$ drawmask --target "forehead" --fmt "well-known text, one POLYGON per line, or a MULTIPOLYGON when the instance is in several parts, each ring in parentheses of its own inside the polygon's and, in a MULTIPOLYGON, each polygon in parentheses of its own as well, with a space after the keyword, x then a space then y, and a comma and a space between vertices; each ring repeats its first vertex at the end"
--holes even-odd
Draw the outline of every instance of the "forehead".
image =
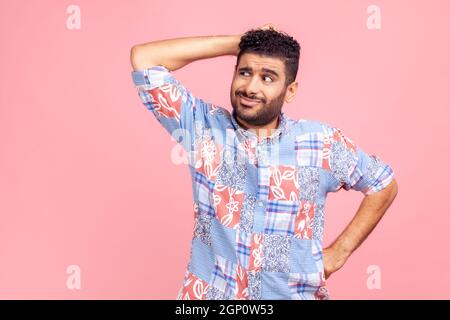
POLYGON ((254 70, 259 70, 263 68, 267 68, 276 71, 280 73, 284 72, 284 64, 282 60, 278 58, 265 56, 260 55, 252 53, 244 53, 240 58, 238 68, 244 67, 248 67, 254 70))

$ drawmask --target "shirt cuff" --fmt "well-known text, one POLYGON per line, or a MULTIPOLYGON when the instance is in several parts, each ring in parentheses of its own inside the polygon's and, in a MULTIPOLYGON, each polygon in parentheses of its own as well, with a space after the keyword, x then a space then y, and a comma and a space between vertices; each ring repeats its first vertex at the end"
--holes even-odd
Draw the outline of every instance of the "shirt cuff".
POLYGON ((146 69, 133 71, 131 73, 132 79, 135 86, 144 86, 149 87, 145 89, 151 89, 160 86, 165 83, 166 76, 171 72, 167 68, 161 65, 157 65, 159 66, 154 66, 146 69))

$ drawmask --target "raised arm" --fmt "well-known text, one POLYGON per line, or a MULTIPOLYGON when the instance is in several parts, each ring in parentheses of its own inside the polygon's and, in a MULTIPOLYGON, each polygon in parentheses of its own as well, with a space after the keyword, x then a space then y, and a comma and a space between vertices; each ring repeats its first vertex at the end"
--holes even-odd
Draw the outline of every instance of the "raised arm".
MULTIPOLYGON (((140 98, 145 107, 152 112, 155 117, 177 142, 183 142, 182 146, 189 151, 195 144, 194 123, 207 123, 210 112, 213 108, 213 104, 197 97, 180 82, 172 72, 196 60, 216 57, 226 55, 237 55, 239 51, 239 44, 243 34, 237 35, 209 36, 186 37, 154 41, 135 45, 131 48, 130 57, 133 70, 131 76, 140 98)), ((270 24, 266 24, 260 29, 275 28, 270 24)))
POLYGON ((154 41, 142 44, 138 44, 132 47, 130 57, 133 70, 142 70, 158 65, 162 65, 171 71, 179 69, 187 64, 197 60, 216 57, 226 55, 237 55, 238 51, 238 44, 242 35, 225 35, 221 36, 203 36, 178 38, 154 41))
POLYGON ((133 69, 131 73, 134 84, 138 90, 139 97, 146 108, 152 112, 156 118, 177 142, 182 142, 182 146, 189 151, 195 146, 194 123, 203 123, 207 121, 207 117, 213 105, 197 97, 180 82, 172 72, 195 60, 203 59, 225 55, 232 55, 237 54, 239 49, 240 35, 234 36, 208 36, 190 37, 160 40, 132 46, 130 58, 133 69))

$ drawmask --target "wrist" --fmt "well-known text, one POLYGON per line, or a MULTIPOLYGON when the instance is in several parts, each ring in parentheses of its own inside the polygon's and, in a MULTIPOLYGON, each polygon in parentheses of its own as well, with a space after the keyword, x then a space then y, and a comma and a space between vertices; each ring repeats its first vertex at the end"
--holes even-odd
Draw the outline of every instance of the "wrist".
POLYGON ((340 260, 347 260, 350 255, 351 255, 352 251, 348 248, 346 247, 342 244, 338 243, 334 243, 334 244, 330 246, 330 248, 334 253, 336 257, 340 260))
POLYGON ((233 37, 233 41, 234 45, 233 46, 232 55, 233 55, 237 56, 239 53, 239 44, 241 40, 242 34, 238 34, 238 35, 231 36, 233 37))

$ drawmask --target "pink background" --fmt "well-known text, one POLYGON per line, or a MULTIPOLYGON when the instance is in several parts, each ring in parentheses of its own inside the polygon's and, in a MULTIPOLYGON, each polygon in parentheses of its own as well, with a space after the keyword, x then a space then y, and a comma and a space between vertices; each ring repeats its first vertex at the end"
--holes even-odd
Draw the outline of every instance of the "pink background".
MULTIPOLYGON (((448 184, 450 176, 446 163, 449 156, 450 108, 450 2, 446 0, 423 1, 297 1, 107 1, 12 1, 0 0, 0 299, 173 299, 179 289, 188 260, 193 224, 191 188, 187 166, 171 163, 170 152, 175 143, 141 103, 131 82, 129 52, 132 45, 153 40, 186 36, 236 34, 270 22, 299 40, 302 50, 298 78, 300 85, 296 98, 283 109, 291 118, 318 119, 342 128, 347 135, 367 152, 377 154, 394 168, 399 186, 397 198, 378 226, 342 269, 327 281, 333 299, 450 299, 450 258, 448 253, 450 212, 448 184), (66 9, 71 3, 81 7, 81 30, 68 30, 66 9), (381 31, 366 28, 367 7, 372 4, 381 7, 381 31), (66 287, 68 265, 78 265, 81 269, 81 290, 71 290, 66 287), (367 289, 367 268, 376 264, 381 270, 381 290, 367 289)), ((174 73, 195 95, 230 109, 229 90, 235 57, 227 56, 192 63, 174 73)), ((364 196, 361 192, 343 190, 328 197, 325 243, 329 245, 351 219, 364 196)))

